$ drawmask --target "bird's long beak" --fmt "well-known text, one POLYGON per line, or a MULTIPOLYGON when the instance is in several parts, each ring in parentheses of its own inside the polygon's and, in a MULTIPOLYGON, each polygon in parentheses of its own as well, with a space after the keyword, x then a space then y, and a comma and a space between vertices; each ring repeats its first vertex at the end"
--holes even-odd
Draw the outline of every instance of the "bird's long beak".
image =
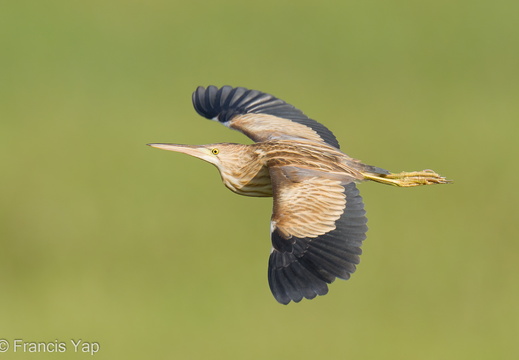
POLYGON ((177 144, 155 143, 147 144, 147 145, 155 148, 187 154, 201 159, 207 161, 211 163, 215 163, 215 157, 211 154, 210 150, 206 147, 202 145, 187 145, 177 144))

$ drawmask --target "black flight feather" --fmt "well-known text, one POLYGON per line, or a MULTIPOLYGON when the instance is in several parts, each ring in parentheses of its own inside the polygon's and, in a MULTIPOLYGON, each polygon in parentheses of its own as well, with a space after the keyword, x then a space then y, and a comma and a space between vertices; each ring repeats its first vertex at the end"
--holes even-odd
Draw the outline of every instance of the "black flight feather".
POLYGON ((247 114, 265 114, 287 119, 303 125, 307 126, 313 130, 329 145, 339 148, 339 143, 331 131, 323 125, 309 118, 301 111, 288 103, 269 94, 255 90, 251 90, 241 87, 224 86, 220 88, 211 85, 206 88, 200 86, 194 92, 192 98, 194 107, 198 114, 209 119, 216 119, 220 122, 225 123, 231 120, 236 116, 247 114))
MULTIPOLYGON (((310 299, 318 295, 325 295, 328 290, 327 284, 333 282, 335 278, 348 279, 355 270, 360 258, 362 251, 360 247, 365 239, 367 230, 367 220, 362 199, 354 183, 349 183, 344 186, 344 191, 347 200, 344 212, 336 222, 336 229, 315 238, 300 238, 294 237, 290 239, 292 244, 283 246, 275 244, 269 259, 268 279, 271 290, 277 301, 283 304, 287 304, 291 301, 298 302, 304 297, 310 299)), ((279 236, 274 229, 273 239, 279 236)))

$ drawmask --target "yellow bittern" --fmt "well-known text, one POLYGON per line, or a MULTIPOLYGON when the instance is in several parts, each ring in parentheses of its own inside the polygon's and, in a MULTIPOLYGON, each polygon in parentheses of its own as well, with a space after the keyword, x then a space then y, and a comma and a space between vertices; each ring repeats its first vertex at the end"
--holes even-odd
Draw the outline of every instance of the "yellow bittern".
POLYGON ((192 97, 194 108, 200 115, 243 133, 256 143, 248 145, 231 143, 221 143, 205 145, 186 145, 159 143, 148 144, 156 148, 184 153, 204 160, 216 166, 226 187, 241 195, 260 197, 274 197, 270 229, 272 246, 268 269, 268 279, 271 291, 278 302, 287 305, 290 301, 299 302, 304 298, 311 299, 328 292, 328 286, 335 278, 348 279, 355 270, 361 254, 361 246, 368 228, 363 201, 356 186, 357 182, 368 180, 403 187, 448 183, 446 179, 430 170, 394 174, 381 168, 364 164, 340 151, 338 142, 332 132, 321 124, 309 118, 293 106, 269 94, 240 87, 224 86, 220 88, 211 86, 197 88, 192 97))

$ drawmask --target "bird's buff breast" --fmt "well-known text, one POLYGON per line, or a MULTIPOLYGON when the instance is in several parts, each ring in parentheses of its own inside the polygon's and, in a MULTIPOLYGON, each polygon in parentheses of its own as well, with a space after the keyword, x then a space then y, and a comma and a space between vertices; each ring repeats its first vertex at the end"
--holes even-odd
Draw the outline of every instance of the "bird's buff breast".
POLYGON ((265 165, 257 169, 243 169, 237 174, 228 174, 222 173, 222 179, 226 187, 235 193, 246 196, 259 197, 272 197, 272 188, 271 181, 268 169, 265 165))

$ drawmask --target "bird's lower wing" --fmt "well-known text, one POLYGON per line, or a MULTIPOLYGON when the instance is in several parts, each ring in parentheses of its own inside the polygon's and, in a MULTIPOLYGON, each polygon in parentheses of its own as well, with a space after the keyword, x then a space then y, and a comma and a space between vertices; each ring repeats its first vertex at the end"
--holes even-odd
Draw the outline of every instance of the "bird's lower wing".
POLYGON ((272 167, 270 171, 273 186, 274 208, 271 223, 271 236, 273 248, 269 260, 268 278, 271 291, 278 302, 286 305, 291 301, 299 302, 304 298, 310 299, 328 292, 327 284, 333 282, 335 278, 348 279, 355 269, 360 259, 362 241, 366 238, 367 224, 363 202, 352 178, 291 167, 272 167))

